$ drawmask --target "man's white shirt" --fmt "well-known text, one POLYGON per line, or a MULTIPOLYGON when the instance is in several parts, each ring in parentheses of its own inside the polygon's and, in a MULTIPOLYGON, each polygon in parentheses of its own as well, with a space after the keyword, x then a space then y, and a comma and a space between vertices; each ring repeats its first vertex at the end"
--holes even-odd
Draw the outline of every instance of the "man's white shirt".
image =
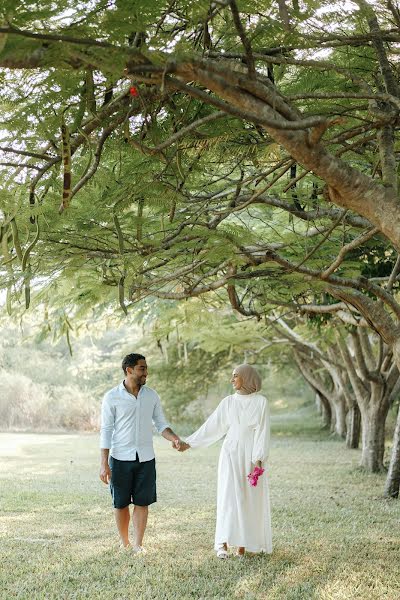
POLYGON ((153 423, 159 433, 169 426, 163 412, 158 394, 152 389, 146 386, 141 387, 137 397, 129 393, 122 382, 117 386, 106 393, 103 399, 101 415, 100 448, 110 449, 110 455, 118 460, 135 460, 137 452, 140 462, 145 462, 155 458, 153 444, 153 423))

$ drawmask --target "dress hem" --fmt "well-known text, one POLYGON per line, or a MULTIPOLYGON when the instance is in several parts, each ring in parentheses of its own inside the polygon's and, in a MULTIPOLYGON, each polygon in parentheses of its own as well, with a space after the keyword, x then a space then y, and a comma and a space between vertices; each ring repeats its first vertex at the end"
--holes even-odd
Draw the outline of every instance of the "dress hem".
POLYGON ((223 542, 215 542, 214 549, 216 551, 220 548, 222 544, 226 543, 229 547, 244 547, 246 552, 257 553, 262 553, 271 554, 273 550, 272 548, 267 549, 266 547, 257 548, 249 547, 244 544, 233 543, 228 540, 229 541, 223 542))

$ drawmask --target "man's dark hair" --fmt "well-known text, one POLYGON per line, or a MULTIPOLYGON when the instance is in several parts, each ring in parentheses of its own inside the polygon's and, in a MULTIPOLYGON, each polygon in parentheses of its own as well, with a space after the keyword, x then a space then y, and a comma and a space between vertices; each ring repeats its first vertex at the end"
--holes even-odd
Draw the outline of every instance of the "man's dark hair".
POLYGON ((125 356, 122 362, 122 368, 124 372, 125 375, 127 367, 134 367, 141 359, 145 360, 145 358, 142 354, 132 353, 125 356))

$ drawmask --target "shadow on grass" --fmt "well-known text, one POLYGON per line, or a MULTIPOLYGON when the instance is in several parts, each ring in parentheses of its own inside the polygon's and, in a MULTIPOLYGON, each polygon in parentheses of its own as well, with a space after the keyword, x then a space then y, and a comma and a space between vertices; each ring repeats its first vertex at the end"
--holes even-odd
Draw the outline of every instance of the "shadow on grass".
POLYGON ((271 458, 272 511, 275 548, 273 554, 219 561, 212 550, 215 519, 216 471, 219 450, 217 446, 193 453, 177 454, 162 440, 156 440, 160 503, 152 507, 146 537, 147 555, 138 558, 119 551, 108 489, 98 481, 98 451, 96 438, 59 439, 54 446, 25 443, 17 462, 4 460, 1 475, 2 506, 8 511, 0 519, 0 598, 40 599, 147 600, 217 600, 228 599, 267 600, 392 600, 396 597, 399 551, 396 529, 398 522, 398 504, 375 500, 381 488, 381 476, 366 477, 354 469, 358 457, 330 438, 322 442, 303 437, 288 436, 275 438, 271 458), (45 470, 46 461, 59 465, 58 475, 45 470), (24 468, 32 470, 28 476, 24 468))
MULTIPOLYGON (((296 566, 294 553, 278 554, 273 558, 267 555, 249 556, 241 560, 233 557, 226 561, 219 561, 211 551, 186 546, 182 539, 180 549, 175 545, 166 545, 161 549, 153 549, 149 543, 149 553, 145 556, 136 557, 126 552, 121 552, 116 549, 100 550, 89 558, 83 558, 80 550, 60 553, 60 549, 51 549, 49 545, 41 547, 35 554, 35 558, 29 557, 17 546, 8 548, 25 567, 14 582, 8 578, 1 582, 5 598, 90 598, 113 599, 168 600, 192 598, 198 599, 253 598, 264 598, 266 593, 273 589, 276 574, 283 576, 286 570, 296 566)), ((314 598, 308 594, 308 599, 314 598)))
MULTIPOLYGON (((320 600, 324 598, 366 598, 391 597, 375 595, 373 589, 379 579, 378 573, 374 574, 375 585, 362 570, 350 548, 346 551, 338 547, 329 548, 327 543, 318 543, 305 554, 303 549, 277 547, 272 555, 250 555, 241 560, 231 556, 227 561, 218 560, 209 548, 203 548, 201 537, 188 540, 185 536, 179 544, 167 544, 160 548, 154 548, 150 542, 148 555, 136 557, 126 552, 120 552, 114 547, 106 549, 101 542, 96 548, 89 546, 64 549, 63 555, 48 546, 28 557, 18 546, 8 549, 28 567, 13 584, 9 578, 2 582, 4 598, 55 599, 71 598, 159 600, 191 599, 218 600, 233 598, 284 600, 320 600), (368 595, 352 595, 352 591, 362 592, 362 586, 368 595), (364 583, 358 579, 361 573, 364 583)), ((376 551, 378 555, 384 550, 378 547, 376 551)), ((358 550, 363 551, 360 543, 358 550)))

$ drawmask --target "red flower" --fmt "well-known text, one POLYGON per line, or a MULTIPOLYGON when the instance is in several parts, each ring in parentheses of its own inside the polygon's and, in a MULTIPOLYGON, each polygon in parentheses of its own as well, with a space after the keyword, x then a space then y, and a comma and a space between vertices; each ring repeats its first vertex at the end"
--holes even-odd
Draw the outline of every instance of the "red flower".
POLYGON ((265 472, 265 469, 256 466, 253 471, 253 472, 247 475, 248 480, 250 484, 252 487, 256 487, 258 482, 258 478, 265 472))
POLYGON ((129 92, 131 97, 135 97, 138 96, 138 91, 136 87, 132 86, 129 88, 129 92))

